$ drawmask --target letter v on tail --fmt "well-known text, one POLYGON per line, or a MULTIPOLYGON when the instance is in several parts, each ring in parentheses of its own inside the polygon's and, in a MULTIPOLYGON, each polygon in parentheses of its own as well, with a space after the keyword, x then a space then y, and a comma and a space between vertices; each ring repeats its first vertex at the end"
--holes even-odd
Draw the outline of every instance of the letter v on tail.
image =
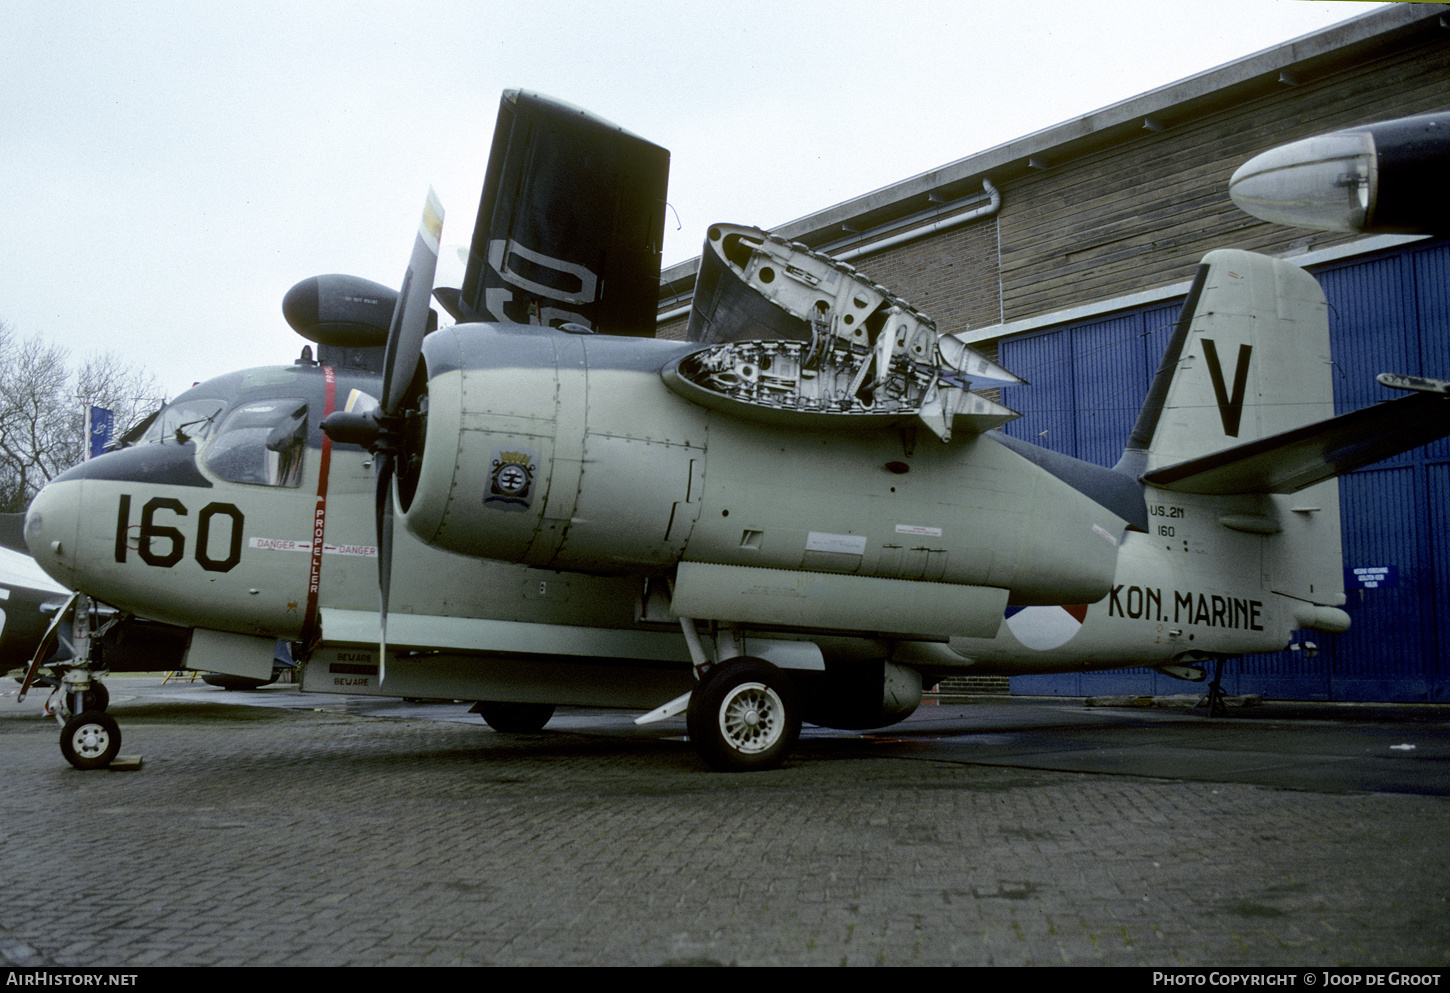
POLYGON ((1225 380, 1222 367, 1214 341, 1204 338, 1202 342, 1210 376, 1225 434, 1230 437, 1238 437, 1252 346, 1240 343, 1231 396, 1225 386, 1225 380))

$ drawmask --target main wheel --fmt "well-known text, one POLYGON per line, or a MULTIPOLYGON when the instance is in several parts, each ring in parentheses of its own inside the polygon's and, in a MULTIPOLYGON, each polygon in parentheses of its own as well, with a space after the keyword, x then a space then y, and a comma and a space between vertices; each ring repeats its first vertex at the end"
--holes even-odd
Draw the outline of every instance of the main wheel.
POLYGON ((474 708, 492 729, 505 733, 534 733, 542 730, 555 712, 555 705, 545 704, 487 701, 478 701, 474 708))
POLYGON ((758 659, 736 659, 715 666, 692 693, 687 714, 688 736, 702 758, 716 771, 743 771, 772 769, 781 764, 798 739, 801 726, 801 713, 796 690, 788 675, 772 664, 758 659))
POLYGON ((226 690, 239 691, 253 691, 276 682, 277 674, 274 670, 270 678, 265 680, 255 678, 215 672, 207 672, 202 675, 203 682, 226 690))
POLYGON ((110 765, 118 753, 121 745, 121 733, 117 722, 105 712, 89 710, 68 719, 63 728, 60 741, 61 752, 76 769, 87 770, 103 768, 110 765))

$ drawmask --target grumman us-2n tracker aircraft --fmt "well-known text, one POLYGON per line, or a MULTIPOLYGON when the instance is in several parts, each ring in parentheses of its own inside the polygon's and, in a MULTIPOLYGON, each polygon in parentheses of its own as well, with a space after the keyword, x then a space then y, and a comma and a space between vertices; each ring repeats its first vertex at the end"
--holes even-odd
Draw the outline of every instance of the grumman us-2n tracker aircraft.
MULTIPOLYGON (((251 369, 198 385, 165 407, 144 439, 58 476, 32 504, 26 538, 37 560, 61 582, 136 616, 192 628, 188 666, 264 678, 274 638, 305 645, 302 690, 469 700, 496 730, 538 731, 559 704, 636 708, 643 722, 685 713, 691 743, 716 770, 766 769, 784 761, 804 721, 848 730, 886 726, 910 716, 927 686, 956 673, 1035 673, 1144 665, 1202 679, 1202 661, 1285 648, 1296 628, 1345 629, 1335 475, 1450 432, 1450 407, 1422 393, 1337 418, 1332 416, 1326 303, 1314 279, 1295 266, 1242 251, 1207 256, 1119 466, 1107 469, 1041 450, 995 430, 1016 414, 972 390, 1021 382, 850 267, 752 228, 721 224, 709 229, 686 342, 653 339, 668 152, 584 112, 527 93, 505 93, 462 287, 432 290, 442 210, 431 196, 400 292, 345 275, 309 278, 288 292, 283 312, 320 350, 289 367, 251 369), (430 291, 458 322, 431 332, 430 291)), ((114 719, 79 705, 63 731, 63 752, 82 768, 107 765, 121 744, 114 719)))

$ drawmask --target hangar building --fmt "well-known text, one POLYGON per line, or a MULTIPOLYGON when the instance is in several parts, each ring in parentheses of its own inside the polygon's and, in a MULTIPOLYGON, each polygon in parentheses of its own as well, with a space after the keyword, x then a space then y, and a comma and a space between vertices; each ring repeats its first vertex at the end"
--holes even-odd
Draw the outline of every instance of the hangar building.
MULTIPOLYGON (((1213 248, 1243 248, 1291 260, 1316 274, 1329 299, 1337 413, 1396 397, 1374 381, 1380 371, 1450 378, 1450 240, 1312 232, 1264 223, 1238 210, 1227 196, 1227 180, 1236 167, 1265 148, 1349 125, 1450 109, 1450 4, 1395 4, 965 158, 775 228, 772 233, 849 262, 1032 384, 1003 391, 1002 401, 1025 415, 1005 431, 1079 458, 1112 466, 1120 454, 1200 258, 1213 248)), ((1247 657, 1225 668, 1225 690, 1287 699, 1450 701, 1450 439, 1342 477, 1340 491, 1350 630, 1342 635, 1302 632, 1318 649, 1247 657), (1354 568, 1393 567, 1389 580, 1374 588, 1355 588, 1354 568)), ((1190 686, 1148 669, 1013 678, 1013 692, 1037 694, 1182 693, 1190 686)), ((658 334, 683 338, 698 259, 664 271, 658 334)))

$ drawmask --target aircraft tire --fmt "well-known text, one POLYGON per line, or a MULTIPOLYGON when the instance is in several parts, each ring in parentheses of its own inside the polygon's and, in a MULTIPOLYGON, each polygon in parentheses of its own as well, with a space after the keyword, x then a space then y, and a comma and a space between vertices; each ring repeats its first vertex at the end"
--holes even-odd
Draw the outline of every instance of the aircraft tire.
POLYGON ((488 701, 478 701, 475 707, 489 727, 498 732, 516 734, 536 733, 542 730, 555 713, 555 706, 551 704, 542 704, 488 701))
MULTIPOLYGON (((109 692, 103 683, 98 680, 92 680, 90 688, 82 693, 82 712, 92 711, 103 712, 107 710, 109 705, 109 692)), ((67 716, 73 716, 70 707, 75 695, 70 693, 61 693, 63 701, 62 712, 67 716)))
POLYGON ((60 746, 63 755, 72 766, 83 771, 108 767, 119 752, 121 744, 121 733, 117 722, 105 712, 88 710, 70 718, 65 724, 61 733, 60 746))
POLYGON ((265 680, 214 672, 203 673, 202 678, 206 684, 232 691, 253 691, 272 684, 277 680, 277 674, 274 670, 270 678, 265 680))
POLYGON ((687 715, 688 736, 701 758, 716 771, 728 772, 765 770, 779 767, 798 740, 802 718, 798 694, 788 674, 772 664, 758 659, 742 658, 715 665, 691 694, 687 715))

